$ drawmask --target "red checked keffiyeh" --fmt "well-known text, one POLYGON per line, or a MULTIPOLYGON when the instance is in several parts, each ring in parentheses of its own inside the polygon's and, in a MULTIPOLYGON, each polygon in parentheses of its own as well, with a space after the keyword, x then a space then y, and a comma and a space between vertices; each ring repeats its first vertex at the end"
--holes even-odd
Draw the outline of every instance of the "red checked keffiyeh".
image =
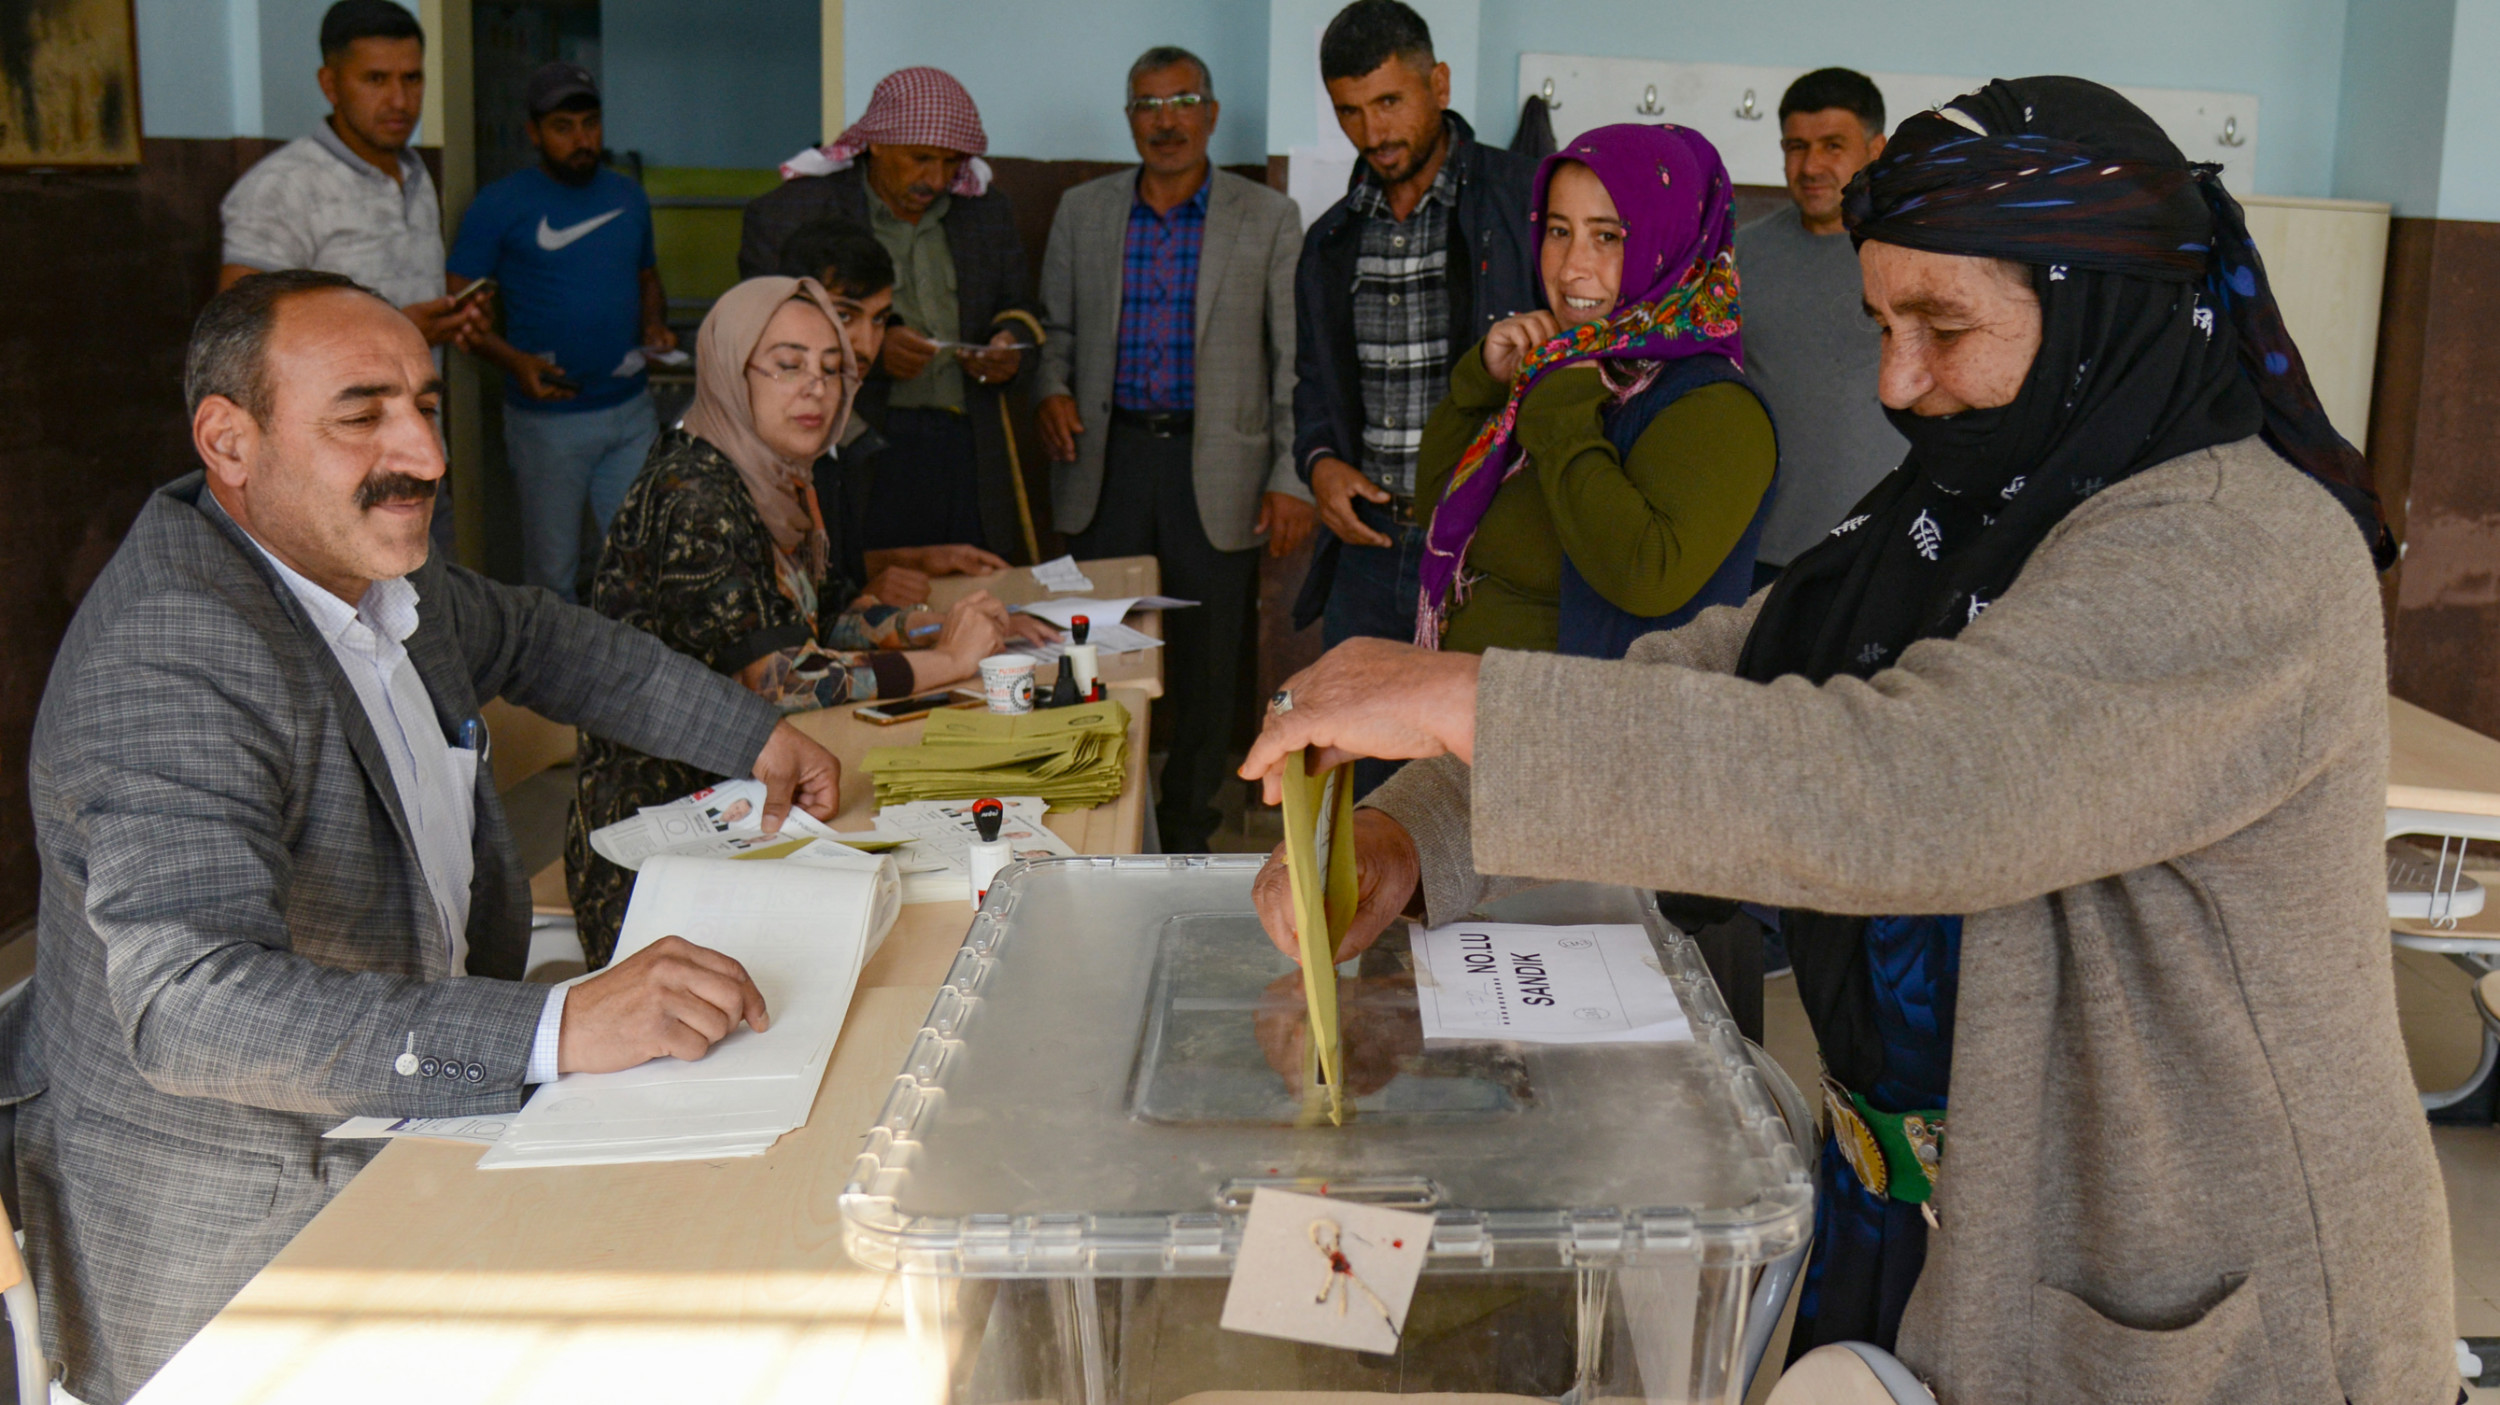
POLYGON ((779 167, 784 179, 827 175, 849 168, 870 145, 928 146, 961 152, 968 158, 949 190, 953 195, 976 196, 986 193, 992 171, 980 158, 986 152, 986 135, 973 99, 959 81, 941 69, 924 66, 899 69, 879 81, 862 116, 826 147, 805 149, 779 167))

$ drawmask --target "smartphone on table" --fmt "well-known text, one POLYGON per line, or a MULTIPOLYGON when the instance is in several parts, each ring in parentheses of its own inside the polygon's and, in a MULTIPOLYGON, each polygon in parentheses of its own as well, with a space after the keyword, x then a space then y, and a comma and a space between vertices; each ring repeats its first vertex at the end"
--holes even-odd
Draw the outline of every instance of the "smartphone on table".
POLYGON ((855 715, 863 720, 879 725, 890 725, 923 717, 931 711, 971 705, 950 690, 910 698, 863 706, 856 709, 855 715))

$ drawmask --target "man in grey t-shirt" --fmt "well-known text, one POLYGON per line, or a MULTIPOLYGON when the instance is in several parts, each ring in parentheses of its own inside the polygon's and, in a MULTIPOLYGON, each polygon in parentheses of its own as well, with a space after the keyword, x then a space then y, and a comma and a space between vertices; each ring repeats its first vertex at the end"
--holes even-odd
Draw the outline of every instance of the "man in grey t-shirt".
MULTIPOLYGON (((324 15, 319 37, 323 62, 316 79, 334 111, 313 132, 265 156, 240 178, 221 201, 223 232, 219 292, 254 274, 301 267, 347 275, 401 308, 433 347, 451 343, 469 348, 488 325, 484 297, 460 304, 448 294, 438 198, 426 166, 409 145, 422 106, 424 38, 416 17, 390 0, 338 0, 324 15)), ((432 523, 437 545, 449 553, 455 540, 447 479, 432 523)))
POLYGON ((1773 413, 1780 448, 1776 492, 1757 555, 1756 588, 1821 539, 1868 489, 1901 461, 1907 445, 1887 420, 1877 396, 1880 350, 1878 330, 1864 314, 1859 261, 1840 219, 1841 194, 1851 177, 1884 148, 1882 97, 1872 81, 1851 69, 1827 68, 1804 75, 1788 88, 1779 106, 1786 181, 1794 205, 1739 229, 1735 243, 1743 288, 1745 370, 1773 413))

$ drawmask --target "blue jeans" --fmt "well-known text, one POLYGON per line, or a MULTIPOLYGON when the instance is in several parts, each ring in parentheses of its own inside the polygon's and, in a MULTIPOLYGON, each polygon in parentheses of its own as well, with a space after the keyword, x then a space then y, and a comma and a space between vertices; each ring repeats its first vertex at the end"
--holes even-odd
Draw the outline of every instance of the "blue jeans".
POLYGON ((648 392, 614 406, 582 411, 550 411, 505 405, 504 434, 508 457, 518 487, 522 516, 524 582, 552 590, 568 602, 576 601, 575 583, 582 553, 581 525, 585 506, 596 524, 597 541, 603 544, 608 525, 641 470, 657 432, 656 416, 648 392))
MULTIPOLYGON (((1358 519, 1393 542, 1388 548, 1344 543, 1321 621, 1324 645, 1332 647, 1353 637, 1377 637, 1411 643, 1415 637, 1420 561, 1424 551, 1425 529, 1418 525, 1398 525, 1388 507, 1357 498, 1353 505, 1358 519)), ((1395 773, 1403 762, 1366 759, 1355 762, 1356 796, 1364 795, 1395 773)))

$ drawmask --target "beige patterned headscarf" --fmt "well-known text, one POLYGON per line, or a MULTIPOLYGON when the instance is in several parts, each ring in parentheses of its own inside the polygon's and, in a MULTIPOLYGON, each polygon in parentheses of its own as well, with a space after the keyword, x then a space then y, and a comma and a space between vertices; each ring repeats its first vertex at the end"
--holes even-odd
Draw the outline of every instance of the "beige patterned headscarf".
POLYGON ((716 301, 698 332, 696 355, 697 394, 682 424, 689 433, 715 446, 736 468, 781 554, 802 568, 811 583, 824 575, 830 547, 813 484, 813 454, 798 460, 785 459, 756 433, 747 371, 771 318, 789 301, 807 300, 822 310, 835 330, 845 374, 831 389, 826 444, 837 442, 848 420, 860 374, 839 317, 825 289, 813 278, 761 277, 739 283, 716 301))

